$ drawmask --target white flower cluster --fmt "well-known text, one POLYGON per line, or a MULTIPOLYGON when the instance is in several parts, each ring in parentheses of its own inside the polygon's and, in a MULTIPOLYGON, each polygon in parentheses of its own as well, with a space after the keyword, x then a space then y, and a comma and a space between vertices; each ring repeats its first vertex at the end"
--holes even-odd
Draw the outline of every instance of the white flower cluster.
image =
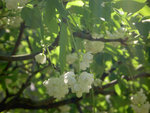
POLYGON ((89 91, 92 87, 91 86, 94 80, 93 75, 89 73, 85 72, 82 72, 81 74, 77 79, 74 85, 72 86, 71 87, 72 93, 76 93, 77 98, 78 97, 81 97, 83 93, 89 93, 89 91))
POLYGON ((29 0, 5 0, 6 6, 7 9, 10 10, 16 10, 20 7, 24 6, 28 1, 29 0))
POLYGON ((22 18, 18 16, 19 17, 9 17, 7 21, 7 24, 13 27, 19 27, 21 22, 24 20, 22 18))
POLYGON ((19 16, 15 16, 17 17, 4 17, 0 20, 0 24, 4 24, 5 26, 9 25, 9 26, 17 28, 18 27, 19 27, 21 22, 23 22, 23 19, 19 16))
POLYGON ((95 39, 99 39, 104 37, 104 35, 102 34, 92 33, 92 38, 95 39))
POLYGON ((71 53, 73 54, 69 54, 66 56, 66 60, 68 64, 73 64, 78 58, 76 53, 71 53))
POLYGON ((149 113, 150 106, 149 102, 146 101, 147 98, 145 94, 144 94, 142 89, 138 92, 136 93, 138 94, 136 94, 131 97, 132 105, 131 106, 136 113, 149 113))
MULTIPOLYGON (((85 53, 81 53, 80 56, 81 54, 80 64, 80 68, 81 70, 85 70, 91 65, 89 64, 93 62, 93 55, 89 52, 85 53)), ((66 60, 68 64, 72 64, 76 61, 79 60, 77 54, 76 53, 72 53, 72 54, 67 55, 66 60)))
POLYGON ((39 63, 43 64, 46 63, 46 55, 42 53, 39 53, 39 54, 35 56, 35 60, 39 63))
POLYGON ((51 96, 56 97, 54 98, 60 99, 64 97, 65 97, 66 93, 67 95, 69 91, 68 89, 68 85, 64 83, 64 79, 63 76, 61 76, 57 78, 51 78, 43 82, 43 83, 47 90, 48 95, 51 96))
POLYGON ((104 43, 99 41, 92 41, 86 40, 84 43, 84 44, 86 51, 90 52, 94 54, 102 51, 104 47, 104 43))
MULTIPOLYGON (((125 35, 126 30, 124 28, 120 28, 120 29, 114 32, 115 33, 111 33, 108 31, 106 31, 106 34, 108 38, 115 39, 124 38, 126 34, 125 35)), ((116 46, 120 45, 120 42, 111 42, 110 44, 115 47, 118 47, 116 46)))
POLYGON ((111 33, 108 31, 106 31, 106 35, 110 38, 114 38, 115 39, 120 38, 124 38, 125 36, 126 29, 122 28, 119 29, 113 33, 111 33))
POLYGON ((102 80, 97 78, 94 80, 94 86, 97 87, 97 86, 101 87, 102 85, 102 80))
POLYGON ((70 106, 66 105, 62 106, 59 107, 60 113, 69 113, 70 109, 71 109, 70 106))
POLYGON ((64 74, 64 75, 57 78, 51 78, 47 80, 43 83, 47 90, 47 94, 48 92, 49 96, 52 96, 58 99, 62 99, 60 98, 65 97, 65 95, 69 92, 68 88, 71 88, 72 93, 76 93, 77 98, 78 97, 81 97, 83 93, 89 93, 89 89, 90 90, 92 86, 91 86, 93 82, 94 81, 93 76, 92 74, 86 72, 82 72, 80 76, 77 76, 73 73, 75 72, 68 72, 64 74))
POLYGON ((93 55, 89 52, 85 53, 82 53, 82 59, 80 63, 80 69, 82 70, 86 70, 89 66, 90 68, 90 63, 94 62, 93 61, 93 55))

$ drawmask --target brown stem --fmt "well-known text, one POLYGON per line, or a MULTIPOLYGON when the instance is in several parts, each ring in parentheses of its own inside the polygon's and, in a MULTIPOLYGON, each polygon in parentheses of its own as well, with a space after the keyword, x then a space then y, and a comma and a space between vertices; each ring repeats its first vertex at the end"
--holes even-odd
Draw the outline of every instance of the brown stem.
MULTIPOLYGON (((54 98, 50 98, 50 100, 48 99, 37 101, 32 100, 27 98, 22 98, 18 97, 20 98, 14 98, 6 103, 0 103, 0 112, 6 110, 19 108, 30 109, 47 109, 56 108, 63 105, 68 104, 73 104, 78 102, 83 99, 81 98, 73 97, 71 98, 56 102, 54 102, 55 99, 54 98)), ((115 92, 111 91, 105 91, 103 90, 113 86, 119 82, 119 80, 115 80, 107 84, 102 86, 101 88, 95 87, 94 90, 94 94, 98 94, 100 93, 104 95, 110 94, 115 92)), ((129 80, 133 80, 139 78, 146 77, 150 77, 150 73, 142 73, 140 74, 139 74, 133 77, 132 79, 127 77, 123 76, 124 79, 129 80)), ((86 97, 89 96, 87 93, 86 97)))

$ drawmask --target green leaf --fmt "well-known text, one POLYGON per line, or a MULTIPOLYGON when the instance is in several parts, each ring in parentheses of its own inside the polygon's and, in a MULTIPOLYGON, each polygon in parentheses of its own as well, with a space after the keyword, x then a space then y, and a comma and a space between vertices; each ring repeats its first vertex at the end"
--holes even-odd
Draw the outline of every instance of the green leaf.
POLYGON ((26 7, 22 9, 21 16, 24 20, 27 26, 32 27, 30 28, 34 28, 41 27, 42 23, 41 14, 40 10, 36 7, 34 8, 30 8, 26 7))
POLYGON ((107 2, 107 3, 102 0, 90 0, 89 2, 89 6, 92 13, 92 15, 93 15, 97 17, 102 17, 106 19, 107 20, 111 19, 110 18, 111 12, 111 3, 107 2))
POLYGON ((58 26, 57 19, 55 18, 49 19, 46 17, 44 17, 44 21, 46 25, 47 26, 50 33, 56 33, 57 35, 58 31, 58 26))
POLYGON ((61 17, 66 18, 67 18, 68 14, 69 14, 65 8, 64 7, 61 1, 60 3, 59 0, 55 0, 57 10, 59 11, 61 17))
POLYGON ((139 22, 135 24, 137 29, 138 29, 141 35, 145 38, 147 38, 149 34, 150 28, 150 22, 139 22))
POLYGON ((91 66, 93 72, 97 74, 95 75, 100 75, 100 77, 103 73, 105 68, 105 62, 112 59, 111 55, 110 55, 107 53, 100 53, 96 55, 95 55, 94 59, 94 63, 92 64, 92 68, 91 66))
POLYGON ((61 26, 60 37, 59 44, 60 48, 60 52, 59 57, 60 65, 61 73, 63 73, 65 68, 66 62, 66 56, 68 44, 68 40, 67 25, 64 23, 63 22, 61 26))
POLYGON ((118 1, 115 5, 116 5, 116 8, 121 8, 125 11, 130 13, 134 13, 138 11, 144 7, 145 3, 140 3, 133 0, 120 0, 122 1, 118 1))
POLYGON ((49 20, 49 21, 54 18, 56 14, 56 9, 55 11, 56 5, 54 0, 46 0, 46 5, 44 11, 45 9, 44 13, 44 17, 47 17, 45 19, 49 20))
POLYGON ((121 90, 118 84, 117 84, 113 87, 115 88, 115 92, 120 96, 121 96, 121 90))

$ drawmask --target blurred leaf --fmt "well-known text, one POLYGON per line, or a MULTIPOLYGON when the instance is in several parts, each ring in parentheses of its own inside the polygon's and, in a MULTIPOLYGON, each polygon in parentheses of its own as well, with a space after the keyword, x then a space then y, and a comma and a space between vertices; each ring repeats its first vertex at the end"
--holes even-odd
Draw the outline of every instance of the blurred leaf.
POLYGON ((120 9, 118 8, 122 8, 125 12, 134 13, 138 11, 144 7, 145 3, 140 3, 133 0, 120 0, 122 1, 118 1, 115 5, 116 5, 116 8, 120 9))
POLYGON ((121 96, 121 90, 118 84, 117 84, 113 87, 115 88, 115 92, 120 96, 121 96))
POLYGON ((30 8, 26 7, 22 9, 21 16, 24 20, 27 26, 31 26, 29 27, 34 28, 41 27, 42 23, 41 14, 40 10, 36 7, 34 8, 30 8))
POLYGON ((66 56, 68 44, 68 40, 67 25, 64 23, 63 22, 61 26, 60 37, 59 44, 60 48, 60 52, 59 57, 60 65, 61 73, 63 73, 65 68, 66 62, 66 56))
POLYGON ((111 9, 111 3, 107 2, 106 2, 103 0, 90 0, 89 2, 89 6, 91 11, 94 16, 99 17, 106 18, 104 19, 108 20, 110 19, 111 9))
POLYGON ((141 22, 139 22, 135 24, 137 29, 138 29, 141 35, 145 38, 147 38, 149 34, 150 30, 150 22, 143 22, 145 23, 141 22))

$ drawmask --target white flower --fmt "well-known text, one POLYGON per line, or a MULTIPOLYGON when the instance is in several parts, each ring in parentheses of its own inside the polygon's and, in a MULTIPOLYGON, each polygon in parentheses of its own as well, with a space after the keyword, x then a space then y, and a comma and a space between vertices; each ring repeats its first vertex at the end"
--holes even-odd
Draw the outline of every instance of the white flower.
POLYGON ((131 98, 132 103, 137 105, 140 104, 144 104, 144 102, 145 102, 147 98, 145 94, 144 94, 142 89, 138 92, 136 93, 138 94, 133 95, 131 98))
POLYGON ((92 41, 86 40, 84 43, 86 51, 88 51, 95 54, 96 53, 101 52, 102 51, 104 47, 104 43, 99 41, 92 41))
POLYGON ((102 85, 102 80, 100 79, 95 79, 94 82, 94 86, 97 87, 97 86, 101 87, 102 85))
POLYGON ((138 92, 136 93, 138 94, 133 95, 131 98, 132 103, 131 106, 136 113, 149 113, 150 106, 149 102, 146 101, 147 98, 145 94, 144 94, 142 89, 138 92))
POLYGON ((27 0, 5 0, 6 6, 7 9, 10 10, 16 10, 20 7, 18 6, 23 6, 29 1, 27 0))
POLYGON ((73 54, 69 54, 66 56, 66 60, 68 64, 73 64, 78 58, 76 53, 71 53, 73 54))
POLYGON ((59 108, 61 112, 62 113, 69 113, 70 109, 70 106, 66 105, 62 106, 59 107, 59 108))
POLYGON ((87 62, 92 63, 93 58, 93 54, 92 56, 91 52, 88 52, 84 54, 83 55, 82 59, 84 60, 81 60, 87 62))
POLYGON ((66 93, 67 95, 69 91, 68 88, 67 84, 64 83, 64 77, 62 76, 58 78, 51 78, 43 82, 43 83, 47 90, 47 94, 48 92, 49 96, 52 96, 58 99, 62 99, 61 98, 65 97, 66 93))
POLYGON ((26 6, 24 5, 28 3, 28 0, 19 0, 19 5, 24 6, 26 6))
POLYGON ((75 85, 74 83, 74 86, 71 87, 72 93, 76 93, 76 96, 80 98, 81 97, 83 92, 82 89, 83 85, 82 87, 81 84, 80 85, 77 81, 75 85))
POLYGON ((104 37, 104 35, 102 34, 92 33, 92 38, 95 39, 99 39, 104 37))
POLYGON ((46 63, 46 55, 42 53, 39 53, 39 54, 35 56, 35 60, 39 63, 43 64, 46 63))
POLYGON ((150 106, 149 102, 145 102, 147 103, 140 105, 142 106, 138 106, 133 104, 131 106, 135 112, 136 113, 149 113, 150 106))
POLYGON ((82 72, 78 79, 76 83, 71 87, 72 93, 76 93, 77 98, 78 97, 81 97, 83 93, 89 93, 90 88, 91 90, 91 85, 93 82, 94 81, 93 76, 92 74, 86 72, 82 72))
MULTIPOLYGON (((114 39, 125 38, 126 34, 125 35, 126 29, 125 28, 121 28, 116 31, 112 33, 111 33, 108 31, 106 31, 106 34, 108 38, 114 39)), ((116 47, 121 44, 120 43, 120 42, 111 42, 110 44, 115 47, 116 47)))
POLYGON ((86 70, 89 66, 90 68, 90 63, 92 63, 93 59, 93 55, 89 52, 88 52, 84 54, 82 52, 82 61, 80 63, 80 69, 82 70, 86 70))
POLYGON ((6 4, 6 8, 9 10, 14 10, 18 9, 18 0, 5 0, 6 4))
POLYGON ((69 87, 73 86, 76 82, 75 76, 74 72, 68 72, 64 74, 64 83, 68 84, 69 87))
POLYGON ((80 76, 79 77, 78 81, 80 82, 78 83, 82 83, 91 85, 93 83, 94 79, 93 78, 93 74, 88 73, 86 72, 82 72, 80 76))
POLYGON ((18 16, 19 17, 8 17, 7 22, 7 24, 13 27, 19 27, 21 23, 23 20, 22 18, 18 16))

